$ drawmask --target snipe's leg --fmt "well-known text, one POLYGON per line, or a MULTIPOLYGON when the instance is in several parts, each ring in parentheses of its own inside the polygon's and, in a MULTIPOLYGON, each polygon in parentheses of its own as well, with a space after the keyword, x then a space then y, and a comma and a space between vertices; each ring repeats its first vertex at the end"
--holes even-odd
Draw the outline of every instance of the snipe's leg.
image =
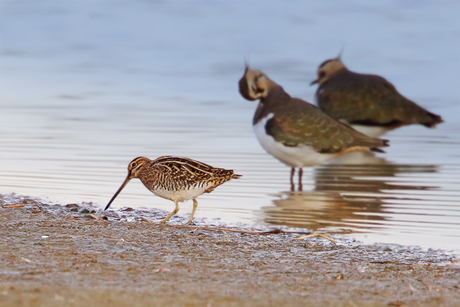
POLYGON ((197 201, 195 200, 197 199, 193 199, 193 208, 190 219, 189 218, 188 225, 195 225, 195 223, 193 221, 193 217, 198 205, 197 201))
POLYGON ((303 191, 303 186, 302 182, 303 170, 302 168, 299 168, 298 177, 298 191, 303 191))
POLYGON ((293 168, 295 167, 291 168, 291 174, 290 179, 291 187, 291 191, 295 191, 294 177, 295 173, 295 168, 293 168))
POLYGON ((161 223, 166 223, 167 219, 168 220, 179 211, 179 206, 177 200, 175 203, 176 207, 174 211, 161 221, 161 223))

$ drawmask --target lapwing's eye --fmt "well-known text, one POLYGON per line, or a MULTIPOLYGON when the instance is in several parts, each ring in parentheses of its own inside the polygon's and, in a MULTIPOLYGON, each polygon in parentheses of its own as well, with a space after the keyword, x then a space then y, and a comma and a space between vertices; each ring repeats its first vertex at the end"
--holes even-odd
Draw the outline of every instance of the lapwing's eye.
POLYGON ((319 78, 323 78, 325 76, 325 72, 323 71, 322 70, 319 74, 319 78))

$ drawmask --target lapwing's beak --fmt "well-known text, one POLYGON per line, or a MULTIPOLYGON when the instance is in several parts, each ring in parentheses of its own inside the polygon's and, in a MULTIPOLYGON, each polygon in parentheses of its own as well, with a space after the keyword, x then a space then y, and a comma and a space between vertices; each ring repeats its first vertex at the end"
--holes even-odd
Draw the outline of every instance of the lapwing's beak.
POLYGON ((310 87, 311 86, 318 83, 319 81, 319 79, 317 79, 313 81, 310 83, 310 87))
POLYGON ((104 211, 108 209, 109 208, 111 204, 118 195, 131 179, 130 175, 128 173, 128 175, 121 186, 114 195, 109 202, 105 208, 104 211))

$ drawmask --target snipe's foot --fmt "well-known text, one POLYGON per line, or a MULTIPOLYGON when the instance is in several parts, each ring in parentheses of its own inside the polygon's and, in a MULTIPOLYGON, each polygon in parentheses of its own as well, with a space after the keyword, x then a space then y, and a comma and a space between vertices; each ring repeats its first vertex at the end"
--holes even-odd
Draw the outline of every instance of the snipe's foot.
POLYGON ((152 223, 154 222, 150 220, 143 217, 141 219, 146 222, 151 223, 152 223))
POLYGON ((321 237, 331 241, 331 242, 335 244, 336 242, 335 240, 326 235, 321 234, 317 233, 312 233, 314 234, 311 234, 299 237, 293 239, 293 241, 304 239, 312 237, 321 237))

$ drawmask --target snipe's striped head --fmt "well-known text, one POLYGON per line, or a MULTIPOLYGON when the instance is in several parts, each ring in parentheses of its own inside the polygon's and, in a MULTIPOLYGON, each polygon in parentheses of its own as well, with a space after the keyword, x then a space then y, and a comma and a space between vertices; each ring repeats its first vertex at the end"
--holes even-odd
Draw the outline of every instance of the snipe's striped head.
POLYGON ((335 74, 339 71, 343 69, 346 69, 346 67, 341 60, 339 56, 337 58, 324 61, 319 67, 317 71, 318 79, 312 81, 310 85, 314 84, 319 83, 320 85, 324 83, 328 80, 335 74))
POLYGON ((128 168, 128 174, 126 178, 120 187, 114 195, 107 205, 104 210, 107 210, 118 195, 132 178, 139 178, 140 173, 146 164, 147 164, 152 161, 151 160, 145 157, 137 157, 129 163, 128 168))
POLYGON ((131 179, 135 178, 139 178, 140 171, 142 170, 144 166, 150 162, 151 162, 151 160, 145 157, 137 157, 130 162, 128 166, 128 177, 131 179))
POLYGON ((247 64, 245 70, 243 77, 239 81, 239 90, 241 95, 246 99, 252 101, 259 99, 264 98, 268 95, 269 91, 276 83, 271 80, 268 76, 259 70, 251 70, 247 64))

